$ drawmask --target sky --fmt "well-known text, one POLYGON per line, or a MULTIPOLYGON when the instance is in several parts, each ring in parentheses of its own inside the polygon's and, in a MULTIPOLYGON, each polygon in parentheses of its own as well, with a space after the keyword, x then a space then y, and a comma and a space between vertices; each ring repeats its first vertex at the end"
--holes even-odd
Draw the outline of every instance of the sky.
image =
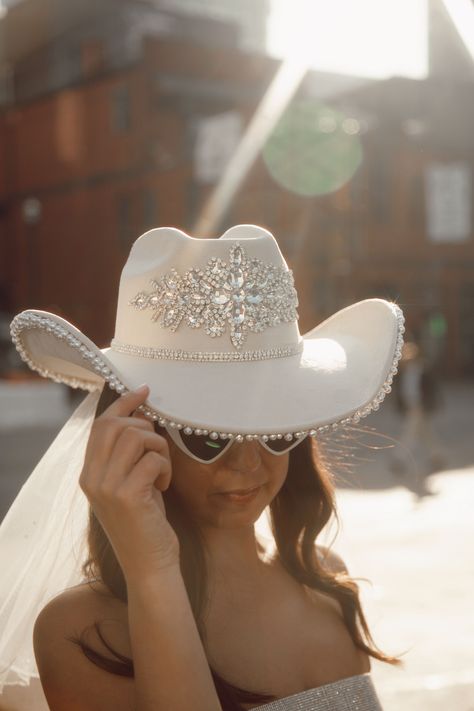
POLYGON ((269 18, 267 49, 273 56, 305 59, 314 69, 371 78, 386 78, 394 75, 421 78, 426 77, 428 68, 427 43, 427 0, 334 0, 271 0, 271 10, 269 18))

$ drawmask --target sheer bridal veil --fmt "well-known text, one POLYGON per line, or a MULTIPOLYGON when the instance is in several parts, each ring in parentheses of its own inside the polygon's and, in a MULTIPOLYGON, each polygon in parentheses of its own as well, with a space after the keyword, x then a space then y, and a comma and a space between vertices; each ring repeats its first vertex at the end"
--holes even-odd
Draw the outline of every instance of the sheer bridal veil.
POLYGON ((32 634, 36 617, 49 600, 65 589, 81 582, 82 576, 81 569, 86 553, 86 533, 88 517, 88 501, 77 483, 82 467, 90 431, 102 390, 98 390, 87 394, 60 431, 19 492, 0 526, 0 708, 4 708, 2 698, 8 698, 8 709, 29 711, 34 708, 30 700, 21 705, 10 702, 16 688, 18 698, 28 696, 24 687, 34 685, 43 700, 33 648, 32 634))

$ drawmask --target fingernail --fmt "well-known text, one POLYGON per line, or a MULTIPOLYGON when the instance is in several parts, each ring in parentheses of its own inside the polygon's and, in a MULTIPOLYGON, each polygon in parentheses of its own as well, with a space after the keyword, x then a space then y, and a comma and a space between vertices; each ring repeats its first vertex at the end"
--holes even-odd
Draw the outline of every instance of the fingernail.
POLYGON ((136 388, 136 392, 141 392, 149 388, 147 384, 143 384, 136 388))

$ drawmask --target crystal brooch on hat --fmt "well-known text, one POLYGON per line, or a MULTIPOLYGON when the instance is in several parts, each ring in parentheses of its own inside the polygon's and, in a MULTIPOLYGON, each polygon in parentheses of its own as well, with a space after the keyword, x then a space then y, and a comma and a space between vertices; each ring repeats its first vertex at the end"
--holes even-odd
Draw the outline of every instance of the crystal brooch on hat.
POLYGON ((139 310, 152 309, 152 320, 157 321, 161 316, 160 325, 174 332, 182 322, 193 328, 203 328, 210 337, 221 336, 227 332, 227 323, 230 323, 230 339, 235 348, 240 349, 246 340, 248 331, 259 333, 272 326, 297 320, 298 316, 296 309, 298 302, 292 271, 270 264, 266 264, 257 258, 248 258, 240 243, 231 246, 228 263, 217 257, 209 259, 205 268, 191 268, 181 277, 174 268, 158 280, 150 280, 153 288, 150 292, 140 291, 129 303, 139 310))

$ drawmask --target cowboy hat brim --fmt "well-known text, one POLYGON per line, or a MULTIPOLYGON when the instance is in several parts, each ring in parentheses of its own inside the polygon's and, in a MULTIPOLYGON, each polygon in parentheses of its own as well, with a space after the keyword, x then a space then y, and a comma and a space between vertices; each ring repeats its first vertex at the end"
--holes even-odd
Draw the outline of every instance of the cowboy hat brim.
POLYGON ((185 426, 230 434, 265 435, 304 432, 323 432, 342 424, 356 422, 378 407, 388 392, 400 358, 403 339, 403 315, 397 304, 374 298, 361 301, 342 309, 301 337, 302 351, 296 355, 264 360, 222 362, 199 362, 148 358, 119 352, 110 347, 101 349, 65 319, 47 312, 29 310, 21 313, 12 322, 12 337, 21 355, 31 368, 56 381, 90 390, 101 388, 105 380, 120 393, 146 383, 150 386, 150 394, 146 406, 147 413, 155 418, 185 426))

